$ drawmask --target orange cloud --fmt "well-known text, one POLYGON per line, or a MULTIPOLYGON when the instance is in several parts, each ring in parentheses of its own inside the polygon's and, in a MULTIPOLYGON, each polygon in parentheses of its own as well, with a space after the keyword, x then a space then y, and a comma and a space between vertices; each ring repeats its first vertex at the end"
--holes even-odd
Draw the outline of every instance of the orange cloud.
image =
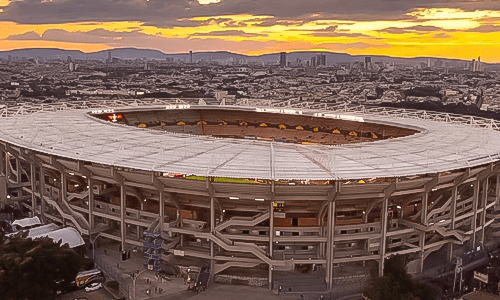
POLYGON ((196 51, 207 50, 224 50, 253 55, 282 51, 307 50, 336 51, 352 54, 375 55, 387 55, 399 57, 428 56, 468 59, 478 56, 489 62, 500 62, 500 54, 497 50, 500 46, 500 11, 488 10, 465 11, 458 9, 417 9, 401 16, 400 20, 363 21, 330 19, 310 19, 283 20, 273 16, 244 14, 238 15, 208 16, 178 19, 178 26, 170 27, 160 27, 136 21, 67 23, 59 24, 19 24, 12 22, 0 22, 0 49, 9 49, 29 47, 57 47, 67 49, 79 49, 83 51, 95 51, 115 47, 140 47, 157 49, 167 52, 184 52, 191 49, 196 51))

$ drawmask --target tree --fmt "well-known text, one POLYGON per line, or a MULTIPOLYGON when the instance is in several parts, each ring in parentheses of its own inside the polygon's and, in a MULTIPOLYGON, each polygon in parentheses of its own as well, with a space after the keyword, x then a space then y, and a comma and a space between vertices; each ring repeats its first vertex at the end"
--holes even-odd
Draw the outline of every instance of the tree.
POLYGON ((2 295, 2 299, 20 299, 39 300, 52 299, 56 291, 68 289, 75 278, 80 268, 80 259, 78 255, 70 249, 67 244, 61 246, 61 242, 55 243, 50 238, 38 239, 37 240, 16 238, 4 245, 0 245, 0 295, 2 295))
POLYGON ((364 291, 364 295, 368 297, 371 300, 435 300, 436 293, 431 288, 412 279, 410 275, 406 273, 402 256, 393 256, 385 261, 384 266, 384 276, 373 278, 368 288, 364 291))

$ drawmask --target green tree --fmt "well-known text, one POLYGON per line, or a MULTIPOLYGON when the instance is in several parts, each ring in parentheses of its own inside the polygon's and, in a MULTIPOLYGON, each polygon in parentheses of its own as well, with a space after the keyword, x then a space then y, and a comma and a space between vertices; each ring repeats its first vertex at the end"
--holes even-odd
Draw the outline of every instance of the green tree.
POLYGON ((21 299, 38 300, 52 299, 57 290, 63 290, 68 288, 74 280, 80 268, 80 257, 66 245, 61 246, 61 242, 55 244, 51 239, 47 238, 34 240, 28 239, 15 238, 5 245, 0 245, 0 295, 2 295, 2 299, 11 300, 21 299))
POLYGON ((406 272, 403 259, 401 256, 393 256, 385 261, 384 266, 384 276, 373 278, 368 287, 363 293, 371 300, 435 300, 436 295, 435 291, 427 286, 412 279, 406 272))

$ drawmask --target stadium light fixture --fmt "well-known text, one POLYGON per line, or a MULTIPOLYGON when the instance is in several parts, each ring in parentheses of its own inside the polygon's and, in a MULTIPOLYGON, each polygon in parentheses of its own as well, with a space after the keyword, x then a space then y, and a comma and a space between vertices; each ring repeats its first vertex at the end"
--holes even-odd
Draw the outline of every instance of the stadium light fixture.
POLYGON ((71 172, 67 174, 70 174, 68 175, 74 176, 74 173, 71 172))
POLYGON ((237 197, 229 197, 230 200, 238 200, 241 198, 237 197))
POLYGON ((6 198, 9 199, 12 197, 9 195, 7 195, 6 198))
POLYGON ((437 188, 433 188, 432 191, 437 191, 437 188))
POLYGON ((445 222, 445 220, 440 220, 439 223, 445 222))
POLYGON ((261 198, 256 198, 255 201, 265 201, 265 199, 261 198))
POLYGON ((401 205, 400 207, 398 204, 397 209, 401 209, 401 205))

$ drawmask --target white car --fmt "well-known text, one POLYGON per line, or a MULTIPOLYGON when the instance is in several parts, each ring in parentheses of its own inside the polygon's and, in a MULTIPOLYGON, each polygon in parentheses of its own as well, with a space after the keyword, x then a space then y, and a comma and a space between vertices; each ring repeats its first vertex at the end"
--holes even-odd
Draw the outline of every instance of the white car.
POLYGON ((102 287, 102 283, 93 283, 91 284, 86 287, 85 286, 85 291, 88 292, 97 290, 102 287))

